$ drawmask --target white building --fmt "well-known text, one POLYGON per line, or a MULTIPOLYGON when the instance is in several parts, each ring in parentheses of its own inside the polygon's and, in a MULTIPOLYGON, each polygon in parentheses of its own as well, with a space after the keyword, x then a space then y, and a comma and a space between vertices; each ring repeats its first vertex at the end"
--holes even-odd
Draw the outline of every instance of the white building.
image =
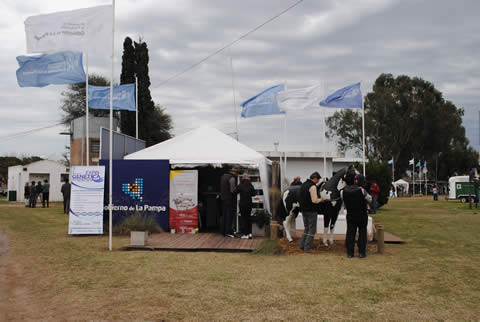
MULTIPOLYGON (((331 177, 333 173, 355 162, 362 162, 362 158, 345 158, 343 153, 337 152, 293 152, 290 151, 286 152, 287 158, 287 165, 286 176, 290 183, 294 177, 299 176, 301 177, 301 181, 304 182, 315 171, 319 172, 322 177, 331 177)), ((282 159, 282 165, 284 161, 285 152, 277 151, 258 151, 271 160, 280 162, 280 156, 282 159)))
POLYGON ((49 181, 50 187, 49 201, 62 201, 63 197, 61 193, 61 187, 65 179, 69 177, 69 168, 63 164, 55 161, 46 160, 42 160, 25 165, 12 166, 8 168, 8 179, 9 201, 12 195, 17 195, 12 201, 24 201, 24 187, 26 182, 39 181, 43 184, 45 179, 49 181))

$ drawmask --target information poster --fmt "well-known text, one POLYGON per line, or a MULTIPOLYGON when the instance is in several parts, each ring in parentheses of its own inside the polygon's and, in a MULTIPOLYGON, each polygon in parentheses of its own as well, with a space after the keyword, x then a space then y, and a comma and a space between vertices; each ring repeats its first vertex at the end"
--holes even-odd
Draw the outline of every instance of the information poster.
POLYGON ((80 234, 103 234, 103 211, 104 197, 105 175, 105 167, 101 166, 72 166, 71 193, 69 215, 69 226, 68 233, 73 235, 80 234))
POLYGON ((169 222, 170 230, 174 229, 178 233, 189 233, 198 228, 198 170, 170 170, 170 196, 169 200, 170 210, 170 217, 169 222))

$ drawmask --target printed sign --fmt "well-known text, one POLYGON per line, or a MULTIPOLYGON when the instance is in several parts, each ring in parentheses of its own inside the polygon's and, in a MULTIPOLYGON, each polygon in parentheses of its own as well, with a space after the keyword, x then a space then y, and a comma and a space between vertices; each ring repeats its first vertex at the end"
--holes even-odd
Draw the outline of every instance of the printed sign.
MULTIPOLYGON (((112 220, 114 226, 122 222, 125 218, 134 214, 137 212, 143 215, 153 216, 163 230, 168 231, 169 215, 168 203, 169 189, 169 160, 113 160, 113 180, 112 184, 113 190, 112 196, 113 202, 113 216, 112 220)), ((105 201, 104 206, 105 218, 108 218, 109 213, 108 209, 109 197, 108 190, 109 160, 100 160, 100 164, 105 166, 106 176, 105 201)))
POLYGON ((175 229, 177 233, 189 233, 198 228, 198 170, 172 170, 170 173, 170 217, 169 223, 170 225, 170 229, 175 229))
POLYGON ((68 234, 103 234, 103 205, 105 178, 105 168, 102 166, 72 166, 71 195, 69 213, 69 225, 68 234))

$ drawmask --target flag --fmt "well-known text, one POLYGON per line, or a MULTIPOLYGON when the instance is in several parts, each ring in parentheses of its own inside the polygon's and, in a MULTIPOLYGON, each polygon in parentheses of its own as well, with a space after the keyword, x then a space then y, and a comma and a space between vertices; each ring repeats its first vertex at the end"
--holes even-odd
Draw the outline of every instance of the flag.
POLYGON ((419 160, 416 165, 416 167, 420 167, 421 165, 419 160))
POLYGON ((112 18, 112 5, 106 5, 74 10, 52 13, 28 17, 25 21, 26 42, 27 46, 27 53, 50 53, 64 50, 85 51, 89 48, 101 53, 111 43, 113 19, 112 18))
POLYGON ((355 84, 351 85, 338 90, 320 102, 321 106, 337 108, 362 108, 362 98, 360 86, 360 82, 355 84))
MULTIPOLYGON (((135 84, 125 84, 121 85, 113 86, 113 110, 123 110, 136 111, 135 100, 135 84)), ((96 109, 110 109, 110 86, 94 86, 88 85, 88 91, 89 99, 88 97, 89 108, 96 109)))
POLYGON ((282 83, 281 85, 277 85, 267 89, 256 95, 250 98, 241 104, 242 108, 241 116, 245 118, 264 115, 283 114, 279 109, 277 102, 277 94, 282 91, 284 91, 284 86, 282 83))
POLYGON ((424 163, 424 167, 427 167, 427 163, 425 159, 424 163))
POLYGON ((389 160, 388 159, 388 163, 390 166, 393 162, 393 159, 389 160))
POLYGON ((86 81, 86 76, 83 67, 81 52, 74 52, 66 51, 53 54, 47 54, 35 56, 20 56, 16 57, 19 67, 16 72, 17 80, 20 87, 43 87, 52 84, 68 84, 81 83, 86 81))
POLYGON ((414 159, 410 159, 412 160, 409 160, 409 165, 413 165, 414 163, 414 159))
POLYGON ((277 100, 279 108, 283 111, 292 110, 299 110, 304 109, 310 106, 317 106, 321 99, 322 90, 320 85, 315 85, 310 87, 288 90, 281 92, 277 95, 277 100))

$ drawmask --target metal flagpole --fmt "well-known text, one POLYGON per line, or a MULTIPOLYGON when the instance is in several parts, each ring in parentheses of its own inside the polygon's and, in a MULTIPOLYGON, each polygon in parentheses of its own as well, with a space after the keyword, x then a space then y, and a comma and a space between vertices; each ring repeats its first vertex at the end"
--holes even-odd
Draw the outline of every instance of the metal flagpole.
POLYGON ((234 75, 233 62, 231 53, 231 49, 229 47, 230 59, 231 70, 232 82, 232 90, 234 107, 235 123, 236 133, 236 137, 237 141, 239 141, 238 124, 238 118, 236 108, 235 86, 234 83, 234 75))
POLYGON ((110 92, 110 109, 109 122, 110 126, 109 141, 109 250, 112 251, 112 212, 113 208, 112 195, 112 191, 113 159, 113 153, 112 149, 113 145, 113 85, 114 63, 114 46, 115 24, 115 0, 112 0, 112 42, 111 65, 110 92))
POLYGON ((138 139, 138 78, 136 75, 135 80, 135 86, 136 104, 136 139, 138 139))
POLYGON ((284 162, 284 179, 283 181, 287 182, 287 153, 286 149, 287 143, 287 113, 285 110, 284 123, 284 162))
POLYGON ((366 177, 365 158, 365 119, 365 115, 363 98, 362 96, 362 136, 363 154, 363 173, 364 177, 366 177))
POLYGON ((415 196, 415 177, 414 179, 415 173, 415 160, 413 157, 412 161, 413 159, 413 164, 412 166, 413 170, 412 175, 413 191, 413 196, 415 196))
POLYGON ((326 153, 325 134, 326 130, 325 115, 325 108, 321 107, 323 111, 323 126, 323 138, 322 136, 323 143, 322 141, 323 149, 323 161, 324 169, 323 174, 324 172, 324 178, 327 178, 327 174, 326 157, 326 153))
MULTIPOLYGON (((85 113, 86 121, 86 165, 89 166, 89 106, 88 99, 89 101, 88 89, 89 83, 88 76, 89 78, 88 63, 88 48, 87 46, 86 59, 86 115, 85 113)), ((83 161, 82 159, 82 163, 83 165, 83 161)))
POLYGON ((394 159, 392 155, 392 181, 395 182, 394 175, 394 159))

